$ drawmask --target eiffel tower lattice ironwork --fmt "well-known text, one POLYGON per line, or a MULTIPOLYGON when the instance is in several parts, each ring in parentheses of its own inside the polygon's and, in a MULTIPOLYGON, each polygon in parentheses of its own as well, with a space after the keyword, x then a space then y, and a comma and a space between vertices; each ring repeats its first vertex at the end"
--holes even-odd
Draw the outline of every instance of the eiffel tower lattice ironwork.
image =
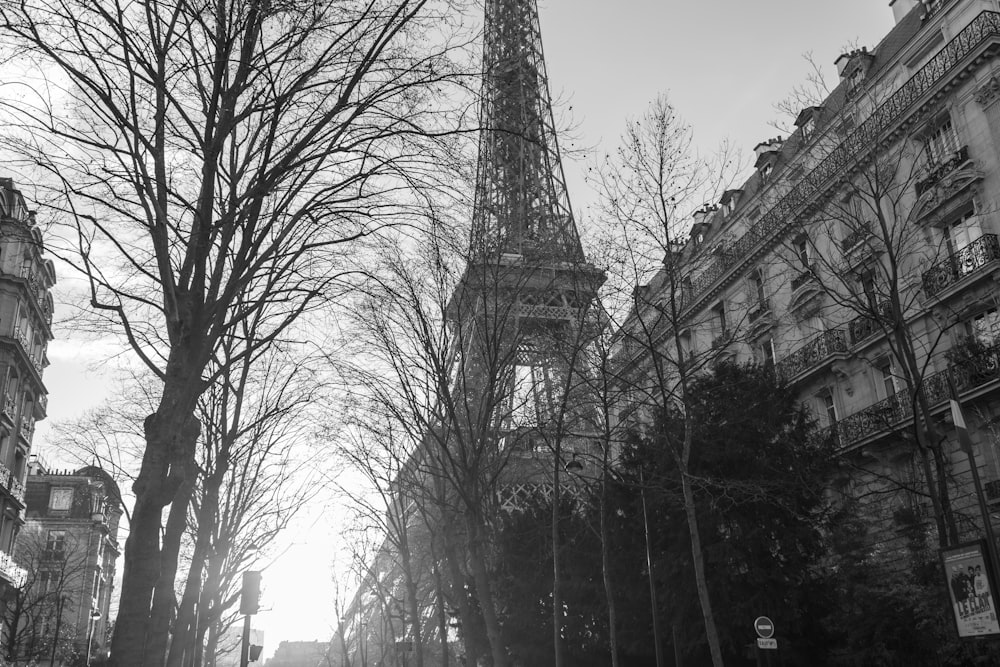
POLYGON ((552 423, 558 419, 558 439, 579 430, 579 409, 567 409, 566 392, 570 392, 583 361, 579 352, 588 331, 596 327, 597 291, 604 279, 603 273, 586 262, 568 196, 558 146, 544 62, 536 0, 487 0, 485 7, 481 123, 475 199, 468 266, 452 300, 451 320, 459 325, 462 386, 455 388, 478 406, 480 424, 470 424, 473 430, 484 428, 483 419, 491 420, 490 428, 507 433, 507 445, 523 449, 552 449, 551 442, 543 444, 538 439, 552 438, 552 423), (482 397, 472 395, 499 381, 504 400, 484 411, 482 397), (500 356, 507 360, 508 369, 492 368, 490 378, 478 377, 490 365, 485 359, 500 356), (482 350, 483 339, 496 346, 509 345, 507 350, 482 350))
POLYGON ((569 486, 559 481, 560 449, 578 451, 590 442, 592 404, 577 400, 586 390, 587 349, 599 322, 597 292, 604 279, 603 272, 586 262, 567 193, 556 137, 543 58, 536 0, 486 0, 480 137, 475 200, 467 264, 448 304, 450 360, 447 377, 432 377, 434 396, 423 423, 430 424, 403 472, 393 503, 400 508, 417 507, 407 497, 416 494, 428 509, 424 518, 400 517, 395 526, 410 544, 439 543, 444 554, 405 553, 388 537, 367 577, 369 586, 388 589, 385 599, 405 601, 394 620, 381 609, 370 611, 362 589, 348 611, 371 629, 376 617, 397 636, 418 636, 412 626, 425 616, 410 609, 423 585, 434 589, 459 615, 466 650, 484 651, 500 641, 486 637, 498 622, 488 594, 492 587, 486 568, 490 548, 487 536, 499 509, 514 509, 531 499, 548 498, 569 486), (446 562, 439 582, 414 582, 410 590, 403 586, 402 562, 423 563, 408 569, 419 573, 446 562), (463 609, 463 601, 474 587, 481 599, 463 609))
POLYGON ((546 256, 576 263, 584 259, 571 209, 558 148, 542 48, 536 0, 487 0, 485 11, 482 99, 480 113, 482 130, 479 151, 472 243, 473 256, 497 251, 523 255, 529 260, 546 256))

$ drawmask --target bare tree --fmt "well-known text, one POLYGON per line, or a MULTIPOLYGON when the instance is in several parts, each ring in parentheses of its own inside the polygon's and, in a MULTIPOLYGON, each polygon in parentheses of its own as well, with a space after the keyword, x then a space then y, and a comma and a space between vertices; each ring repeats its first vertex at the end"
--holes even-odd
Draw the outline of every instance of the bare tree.
POLYGON ((78 542, 73 534, 60 531, 56 533, 37 527, 29 526, 20 532, 17 544, 17 557, 27 568, 26 579, 7 607, 5 622, 7 630, 4 646, 5 658, 11 661, 52 661, 69 659, 86 639, 86 628, 78 628, 75 623, 76 612, 85 596, 90 592, 87 546, 78 542))
MULTIPOLYGON (((688 216, 727 174, 727 170, 713 171, 692 153, 690 129, 679 120, 666 98, 660 96, 640 119, 629 122, 618 151, 598 167, 595 184, 601 196, 601 212, 614 223, 603 245, 610 250, 607 260, 612 289, 605 299, 619 332, 616 343, 614 377, 624 409, 640 404, 655 411, 677 410, 683 417, 683 438, 668 444, 680 474, 679 481, 690 540, 694 572, 707 641, 715 667, 723 665, 722 650, 707 582, 693 478, 689 473, 694 425, 684 399, 693 377, 717 358, 718 349, 696 352, 688 333, 694 324, 686 319, 690 296, 684 226, 688 216)), ((653 620, 657 665, 664 664, 654 603, 653 620)), ((734 331, 740 323, 731 322, 734 331)), ((650 589, 655 601, 655 586, 650 589)))
POLYGON ((145 420, 143 460, 133 488, 136 499, 124 559, 121 605, 113 643, 112 662, 130 667, 163 663, 180 531, 172 528, 186 521, 200 426, 196 413, 198 399, 220 369, 210 367, 220 340, 247 319, 262 316, 271 325, 243 350, 250 357, 277 338, 297 318, 346 283, 348 242, 372 234, 404 212, 414 192, 428 183, 434 136, 443 131, 443 94, 453 76, 448 31, 456 19, 447 3, 401 0, 340 3, 272 4, 214 2, 195 6, 181 2, 124 5, 41 1, 0 6, 0 26, 9 46, 49 78, 33 97, 3 106, 7 149, 42 174, 40 201, 69 223, 66 247, 55 251, 87 277, 94 318, 121 334, 162 385, 154 409, 145 420), (170 528, 161 543, 163 513, 170 528))

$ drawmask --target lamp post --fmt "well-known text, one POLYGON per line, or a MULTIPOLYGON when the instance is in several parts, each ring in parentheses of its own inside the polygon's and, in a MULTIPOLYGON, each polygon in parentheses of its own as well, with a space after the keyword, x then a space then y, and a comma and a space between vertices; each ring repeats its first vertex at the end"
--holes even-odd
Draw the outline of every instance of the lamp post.
POLYGON ((89 616, 86 662, 86 666, 90 667, 92 654, 92 641, 97 622, 101 619, 101 612, 96 609, 92 609, 89 616))

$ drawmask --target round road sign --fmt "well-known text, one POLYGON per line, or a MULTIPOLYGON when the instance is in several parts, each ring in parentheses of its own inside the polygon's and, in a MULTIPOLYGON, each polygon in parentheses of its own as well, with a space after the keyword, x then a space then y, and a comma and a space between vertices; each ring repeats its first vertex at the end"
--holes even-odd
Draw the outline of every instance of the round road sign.
POLYGON ((770 618, 763 616, 759 616, 754 622, 754 629, 760 637, 766 639, 771 638, 774 634, 774 625, 770 618))

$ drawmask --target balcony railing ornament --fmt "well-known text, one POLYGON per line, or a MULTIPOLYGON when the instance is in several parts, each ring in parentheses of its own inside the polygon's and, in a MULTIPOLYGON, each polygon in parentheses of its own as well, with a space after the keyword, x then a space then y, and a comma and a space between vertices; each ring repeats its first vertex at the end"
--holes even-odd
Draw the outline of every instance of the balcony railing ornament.
POLYGON ((932 188, 948 175, 969 161, 968 148, 964 145, 947 159, 934 165, 928 169, 926 175, 915 184, 916 193, 918 197, 932 188))
POLYGON ((762 319, 766 314, 770 312, 770 306, 767 300, 765 299, 758 302, 755 308, 748 313, 748 323, 752 325, 762 319))
POLYGON ((813 368, 836 353, 846 353, 848 349, 847 334, 843 329, 832 329, 817 334, 804 345, 779 361, 776 366, 780 374, 787 379, 793 378, 805 371, 813 368))
POLYGON ((913 105, 935 86, 975 49, 988 39, 1000 35, 1000 13, 984 10, 887 99, 839 145, 798 182, 741 237, 730 246, 731 252, 725 258, 715 257, 693 282, 693 291, 699 297, 731 268, 744 258, 753 256, 752 250, 763 241, 772 238, 795 220, 798 212, 817 197, 829 191, 830 184, 852 165, 863 159, 881 144, 881 140, 913 105))
MULTIPOLYGON (((1000 343, 991 346, 977 345, 967 346, 959 356, 954 357, 949 368, 923 378, 920 389, 926 403, 932 407, 942 403, 950 398, 952 384, 959 393, 974 389, 992 381, 1000 380, 1000 343)), ((837 430, 841 437, 841 445, 846 446, 893 427, 898 423, 911 417, 913 413, 913 400, 908 391, 903 390, 837 422, 837 430)))
POLYGON ((1000 259, 1000 243, 996 234, 985 234, 978 239, 963 247, 944 260, 935 264, 922 275, 922 283, 925 294, 929 297, 937 294, 961 279, 978 271, 991 262, 1000 259))

